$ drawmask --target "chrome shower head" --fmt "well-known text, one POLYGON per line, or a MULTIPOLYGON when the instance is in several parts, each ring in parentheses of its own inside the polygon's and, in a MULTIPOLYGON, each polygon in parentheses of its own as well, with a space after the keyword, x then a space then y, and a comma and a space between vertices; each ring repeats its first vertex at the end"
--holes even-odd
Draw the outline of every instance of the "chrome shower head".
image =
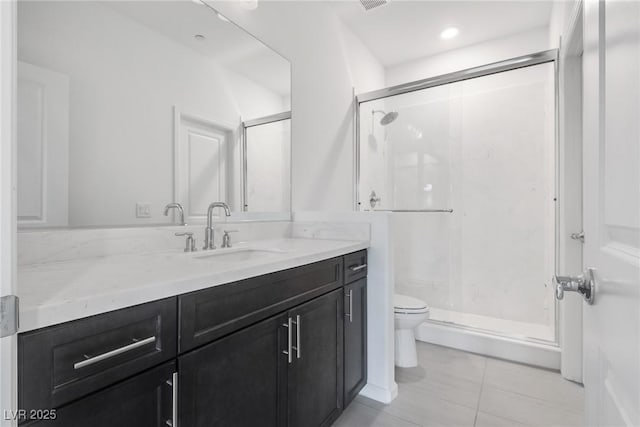
POLYGON ((399 113, 394 111, 387 113, 381 110, 376 110, 372 111, 372 116, 376 113, 382 113, 383 115, 382 120, 381 118, 380 123, 383 127, 391 123, 396 120, 399 115, 399 113))

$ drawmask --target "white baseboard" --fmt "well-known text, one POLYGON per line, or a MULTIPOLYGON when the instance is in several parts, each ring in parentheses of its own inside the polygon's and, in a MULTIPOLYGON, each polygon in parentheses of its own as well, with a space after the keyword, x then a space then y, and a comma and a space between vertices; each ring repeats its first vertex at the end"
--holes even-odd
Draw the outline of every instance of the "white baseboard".
POLYGON ((374 400, 387 404, 392 402, 396 398, 398 394, 398 388, 397 383, 393 382, 393 385, 391 389, 383 388, 369 383, 360 391, 359 395, 374 400))
POLYGON ((529 342, 472 331, 460 328, 447 326, 424 321, 415 331, 417 340, 493 357, 550 369, 559 370, 561 352, 558 346, 529 342))

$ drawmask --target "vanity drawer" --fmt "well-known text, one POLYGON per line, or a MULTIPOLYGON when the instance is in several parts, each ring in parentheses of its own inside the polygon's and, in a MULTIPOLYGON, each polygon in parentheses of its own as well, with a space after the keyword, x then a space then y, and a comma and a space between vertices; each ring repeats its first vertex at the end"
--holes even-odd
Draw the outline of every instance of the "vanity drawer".
POLYGON ((343 261, 341 257, 336 258, 215 287, 179 296, 179 310, 180 314, 179 353, 184 352, 209 342, 335 289, 342 286, 343 261))
POLYGON ((367 253, 366 249, 361 251, 355 252, 344 256, 344 283, 347 284, 366 277, 367 275, 367 253))
POLYGON ((107 313, 18 335, 19 377, 19 407, 25 409, 44 409, 55 408, 170 359, 176 356, 176 342, 177 308, 176 297, 162 300, 107 313))

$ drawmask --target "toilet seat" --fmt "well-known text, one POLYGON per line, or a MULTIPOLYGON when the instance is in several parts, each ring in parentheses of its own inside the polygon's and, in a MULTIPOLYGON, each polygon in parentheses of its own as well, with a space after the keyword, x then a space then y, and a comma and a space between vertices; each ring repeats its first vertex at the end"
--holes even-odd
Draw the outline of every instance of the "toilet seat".
POLYGON ((416 298, 404 295, 398 294, 394 294, 394 312, 401 314, 417 314, 428 313, 429 309, 426 303, 416 298))

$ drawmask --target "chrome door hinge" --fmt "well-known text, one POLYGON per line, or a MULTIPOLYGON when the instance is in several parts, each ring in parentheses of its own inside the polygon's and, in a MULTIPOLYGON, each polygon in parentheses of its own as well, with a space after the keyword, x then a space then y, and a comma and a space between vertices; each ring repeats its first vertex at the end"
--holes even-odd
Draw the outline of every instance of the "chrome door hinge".
POLYGON ((19 322, 19 298, 14 295, 8 295, 0 297, 0 337, 12 336, 18 332, 19 322))

